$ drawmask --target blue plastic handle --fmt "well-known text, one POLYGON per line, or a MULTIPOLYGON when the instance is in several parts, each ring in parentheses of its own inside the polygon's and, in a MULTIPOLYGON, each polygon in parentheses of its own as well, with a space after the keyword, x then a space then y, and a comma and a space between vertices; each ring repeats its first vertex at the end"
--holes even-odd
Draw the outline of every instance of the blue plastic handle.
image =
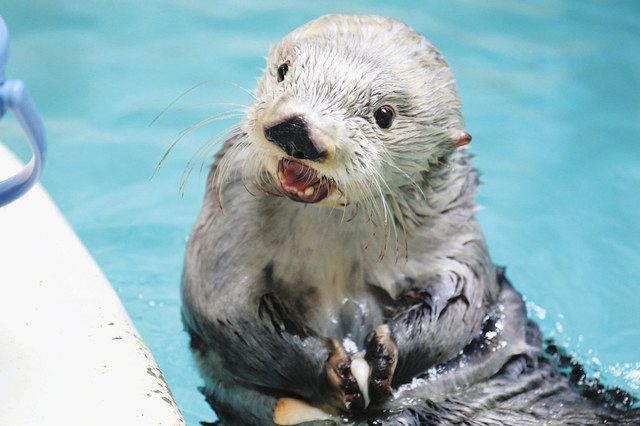
POLYGON ((7 110, 11 110, 23 129, 31 146, 33 154, 31 160, 21 171, 5 180, 0 181, 0 207, 5 205, 17 199, 27 191, 37 182, 40 176, 46 152, 46 138, 44 126, 37 110, 23 82, 18 80, 5 81, 5 68, 8 57, 8 31, 4 21, 0 15, 0 119, 7 110))

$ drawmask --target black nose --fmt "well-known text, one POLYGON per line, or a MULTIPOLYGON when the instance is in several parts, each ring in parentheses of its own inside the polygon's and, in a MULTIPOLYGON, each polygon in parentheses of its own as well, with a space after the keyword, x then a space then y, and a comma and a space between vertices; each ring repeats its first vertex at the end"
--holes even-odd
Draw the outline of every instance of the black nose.
POLYGON ((266 139, 278 146, 288 155, 301 159, 316 160, 324 158, 327 153, 318 151, 309 136, 305 121, 301 116, 295 116, 264 130, 266 139))

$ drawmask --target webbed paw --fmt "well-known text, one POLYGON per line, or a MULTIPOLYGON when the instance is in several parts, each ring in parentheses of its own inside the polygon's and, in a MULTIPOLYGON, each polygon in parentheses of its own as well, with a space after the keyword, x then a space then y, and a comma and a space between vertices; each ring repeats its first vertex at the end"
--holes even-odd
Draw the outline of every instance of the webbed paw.
POLYGON ((362 411, 365 407, 364 398, 359 388, 356 380, 351 371, 351 365, 352 361, 349 355, 340 343, 334 340, 333 343, 333 350, 326 363, 326 372, 328 380, 332 387, 337 391, 336 404, 341 411, 354 412, 362 411))
POLYGON ((369 363, 370 367, 369 395, 372 403, 377 403, 391 396, 392 392, 392 388, 391 384, 397 363, 397 347, 391 336, 391 332, 389 326, 385 324, 377 327, 367 337, 365 344, 365 360, 369 363))

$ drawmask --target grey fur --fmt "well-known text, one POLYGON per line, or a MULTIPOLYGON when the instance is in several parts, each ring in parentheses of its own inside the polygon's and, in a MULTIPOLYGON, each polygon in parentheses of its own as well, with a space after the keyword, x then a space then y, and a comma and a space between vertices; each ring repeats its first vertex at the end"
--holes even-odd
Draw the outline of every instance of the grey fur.
POLYGON ((183 321, 192 338, 192 348, 205 381, 205 394, 225 424, 271 424, 275 399, 291 395, 319 405, 334 405, 324 366, 332 351, 332 341, 348 338, 363 349, 367 335, 379 324, 389 324, 398 352, 398 364, 393 380, 394 394, 362 413, 343 412, 344 422, 354 424, 369 421, 375 424, 595 424, 607 419, 629 424, 640 420, 640 413, 593 402, 580 395, 541 353, 541 343, 535 326, 527 322, 523 301, 493 266, 475 215, 474 194, 479 180, 466 152, 454 149, 457 135, 464 130, 459 101, 452 74, 438 51, 426 40, 401 23, 378 17, 325 15, 293 32, 271 50, 265 73, 247 117, 221 151, 210 173, 204 204, 189 241, 183 275, 183 321), (306 114, 316 138, 334 149, 331 162, 310 165, 334 180, 340 190, 329 207, 301 204, 276 195, 275 165, 284 154, 263 139, 262 130, 266 122, 280 119, 293 112, 306 114), (392 103, 399 116, 386 132, 376 127, 371 114, 383 103, 392 103), (275 70, 283 61, 291 61, 288 78, 278 85, 275 70))

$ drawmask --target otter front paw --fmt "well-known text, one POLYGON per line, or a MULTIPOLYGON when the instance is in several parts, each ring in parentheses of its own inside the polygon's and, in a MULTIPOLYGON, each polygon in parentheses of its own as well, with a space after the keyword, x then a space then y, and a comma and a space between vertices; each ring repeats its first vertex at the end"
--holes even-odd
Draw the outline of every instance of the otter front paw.
POLYGON ((364 398, 359 388, 356 380, 351 371, 351 365, 352 361, 348 354, 339 342, 333 340, 333 350, 326 363, 326 372, 329 383, 337 392, 336 400, 338 408, 343 411, 354 412, 362 411, 365 407, 364 398))
POLYGON ((371 370, 370 374, 369 391, 370 398, 372 403, 377 403, 389 397, 393 391, 391 385, 397 362, 397 347, 391 336, 391 332, 389 326, 385 324, 377 327, 367 337, 365 344, 365 360, 369 363, 371 370))

